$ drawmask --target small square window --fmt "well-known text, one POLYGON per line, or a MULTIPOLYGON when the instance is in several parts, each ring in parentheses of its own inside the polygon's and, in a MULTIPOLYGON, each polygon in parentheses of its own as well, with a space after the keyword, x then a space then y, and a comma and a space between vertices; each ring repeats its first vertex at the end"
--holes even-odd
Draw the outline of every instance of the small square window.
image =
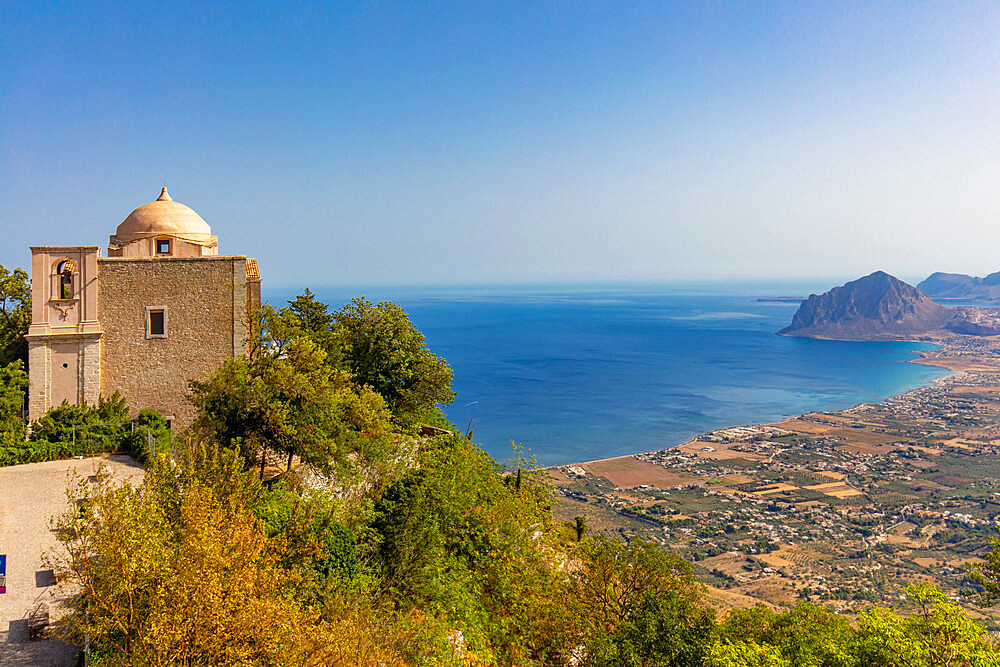
POLYGON ((150 314, 150 336, 165 335, 165 324, 163 311, 152 311, 150 314))
POLYGON ((161 239, 156 241, 156 254, 170 254, 170 241, 167 239, 161 239))
POLYGON ((146 307, 146 338, 167 338, 167 317, 166 308, 161 306, 155 307, 146 307))

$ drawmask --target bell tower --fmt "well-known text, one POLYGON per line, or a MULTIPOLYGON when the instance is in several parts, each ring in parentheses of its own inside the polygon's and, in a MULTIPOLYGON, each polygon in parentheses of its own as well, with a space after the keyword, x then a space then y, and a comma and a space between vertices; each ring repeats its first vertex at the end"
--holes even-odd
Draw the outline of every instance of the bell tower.
POLYGON ((98 317, 98 283, 97 279, 99 248, 95 246, 42 246, 30 248, 32 255, 32 321, 28 331, 30 387, 29 400, 29 419, 36 419, 64 401, 74 405, 83 403, 96 404, 100 393, 101 326, 98 317))

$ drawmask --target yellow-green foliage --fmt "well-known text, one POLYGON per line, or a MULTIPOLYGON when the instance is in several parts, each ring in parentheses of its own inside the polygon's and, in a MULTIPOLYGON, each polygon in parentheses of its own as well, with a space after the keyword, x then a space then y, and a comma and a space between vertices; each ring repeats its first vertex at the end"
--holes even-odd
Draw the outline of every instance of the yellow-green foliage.
POLYGON ((859 663, 883 664, 895 667, 983 667, 1000 665, 1000 649, 987 638, 985 629, 973 621, 959 606, 927 582, 908 585, 907 595, 916 606, 916 614, 900 615, 887 608, 876 608, 863 615, 859 620, 856 641, 859 663))
POLYGON ((78 643, 89 635, 95 665, 236 664, 404 664, 563 665, 572 657, 586 665, 786 665, 798 667, 908 667, 996 665, 1000 655, 983 630, 956 605, 927 584, 909 587, 915 614, 880 607, 862 616, 856 627, 824 608, 804 604, 781 614, 762 608, 734 612, 717 624, 687 563, 654 544, 637 540, 628 543, 599 537, 561 542, 548 514, 549 491, 531 472, 523 473, 520 487, 478 447, 458 436, 428 441, 414 470, 376 494, 368 512, 342 523, 338 502, 322 495, 303 495, 282 482, 266 490, 236 452, 193 443, 175 458, 154 461, 141 485, 113 484, 104 477, 81 485, 82 510, 74 503, 57 525, 66 548, 58 566, 80 590, 63 630, 78 643))
POLYGON ((885 607, 877 607, 863 614, 854 627, 825 608, 802 604, 790 611, 776 613, 763 607, 734 612, 719 628, 718 639, 708 652, 706 664, 711 667, 738 667, 756 665, 787 665, 797 667, 986 667, 1000 664, 1000 651, 986 635, 985 629, 976 623, 957 605, 930 584, 912 584, 906 589, 911 608, 901 612, 885 607))
POLYGON ((242 461, 234 455, 195 446, 187 459, 153 465, 139 487, 113 482, 100 474, 96 483, 82 484, 83 504, 81 510, 67 512, 58 522, 67 558, 60 564, 81 592, 65 628, 78 643, 89 635, 95 649, 93 664, 121 665, 278 663, 285 635, 293 625, 294 609, 278 594, 283 576, 269 557, 267 539, 250 506, 258 488, 242 471, 242 461))
POLYGON ((375 614, 365 595, 342 596, 334 587, 320 606, 297 603, 297 589, 304 581, 299 570, 282 568, 282 542, 272 540, 254 510, 264 501, 261 486, 236 453, 195 444, 173 460, 154 462, 140 486, 113 482, 100 473, 96 482, 81 482, 74 493, 82 493, 83 505, 66 512, 56 523, 64 549, 54 564, 81 593, 71 601, 72 612, 61 624, 63 634, 80 645, 88 638, 92 650, 91 665, 352 665, 374 660, 379 664, 404 664, 396 648, 417 635, 393 614, 375 614))
POLYGON ((704 665, 708 667, 792 667, 792 662, 784 656, 779 648, 771 645, 762 645, 752 641, 739 641, 737 642, 722 642, 712 645, 709 650, 704 665))

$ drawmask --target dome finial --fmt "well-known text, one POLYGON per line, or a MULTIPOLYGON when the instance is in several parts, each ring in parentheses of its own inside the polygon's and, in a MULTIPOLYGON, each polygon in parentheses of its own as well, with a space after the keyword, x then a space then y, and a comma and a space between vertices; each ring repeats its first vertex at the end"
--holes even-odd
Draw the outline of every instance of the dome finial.
POLYGON ((169 194, 165 185, 161 188, 161 193, 156 201, 173 201, 169 194))

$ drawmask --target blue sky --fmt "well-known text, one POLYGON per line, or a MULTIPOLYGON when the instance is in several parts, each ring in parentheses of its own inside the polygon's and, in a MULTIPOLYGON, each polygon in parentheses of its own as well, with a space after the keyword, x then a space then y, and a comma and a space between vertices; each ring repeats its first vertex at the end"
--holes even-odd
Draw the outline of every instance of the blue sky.
POLYGON ((27 265, 29 244, 105 244, 128 211, 156 197, 164 179, 174 198, 195 208, 220 237, 220 251, 258 256, 265 280, 272 285, 324 285, 849 277, 879 269, 917 280, 935 269, 982 274, 1000 269, 1000 6, 995 3, 578 3, 528 2, 320 4, 216 3, 105 4, 0 3, 0 265, 27 265))

